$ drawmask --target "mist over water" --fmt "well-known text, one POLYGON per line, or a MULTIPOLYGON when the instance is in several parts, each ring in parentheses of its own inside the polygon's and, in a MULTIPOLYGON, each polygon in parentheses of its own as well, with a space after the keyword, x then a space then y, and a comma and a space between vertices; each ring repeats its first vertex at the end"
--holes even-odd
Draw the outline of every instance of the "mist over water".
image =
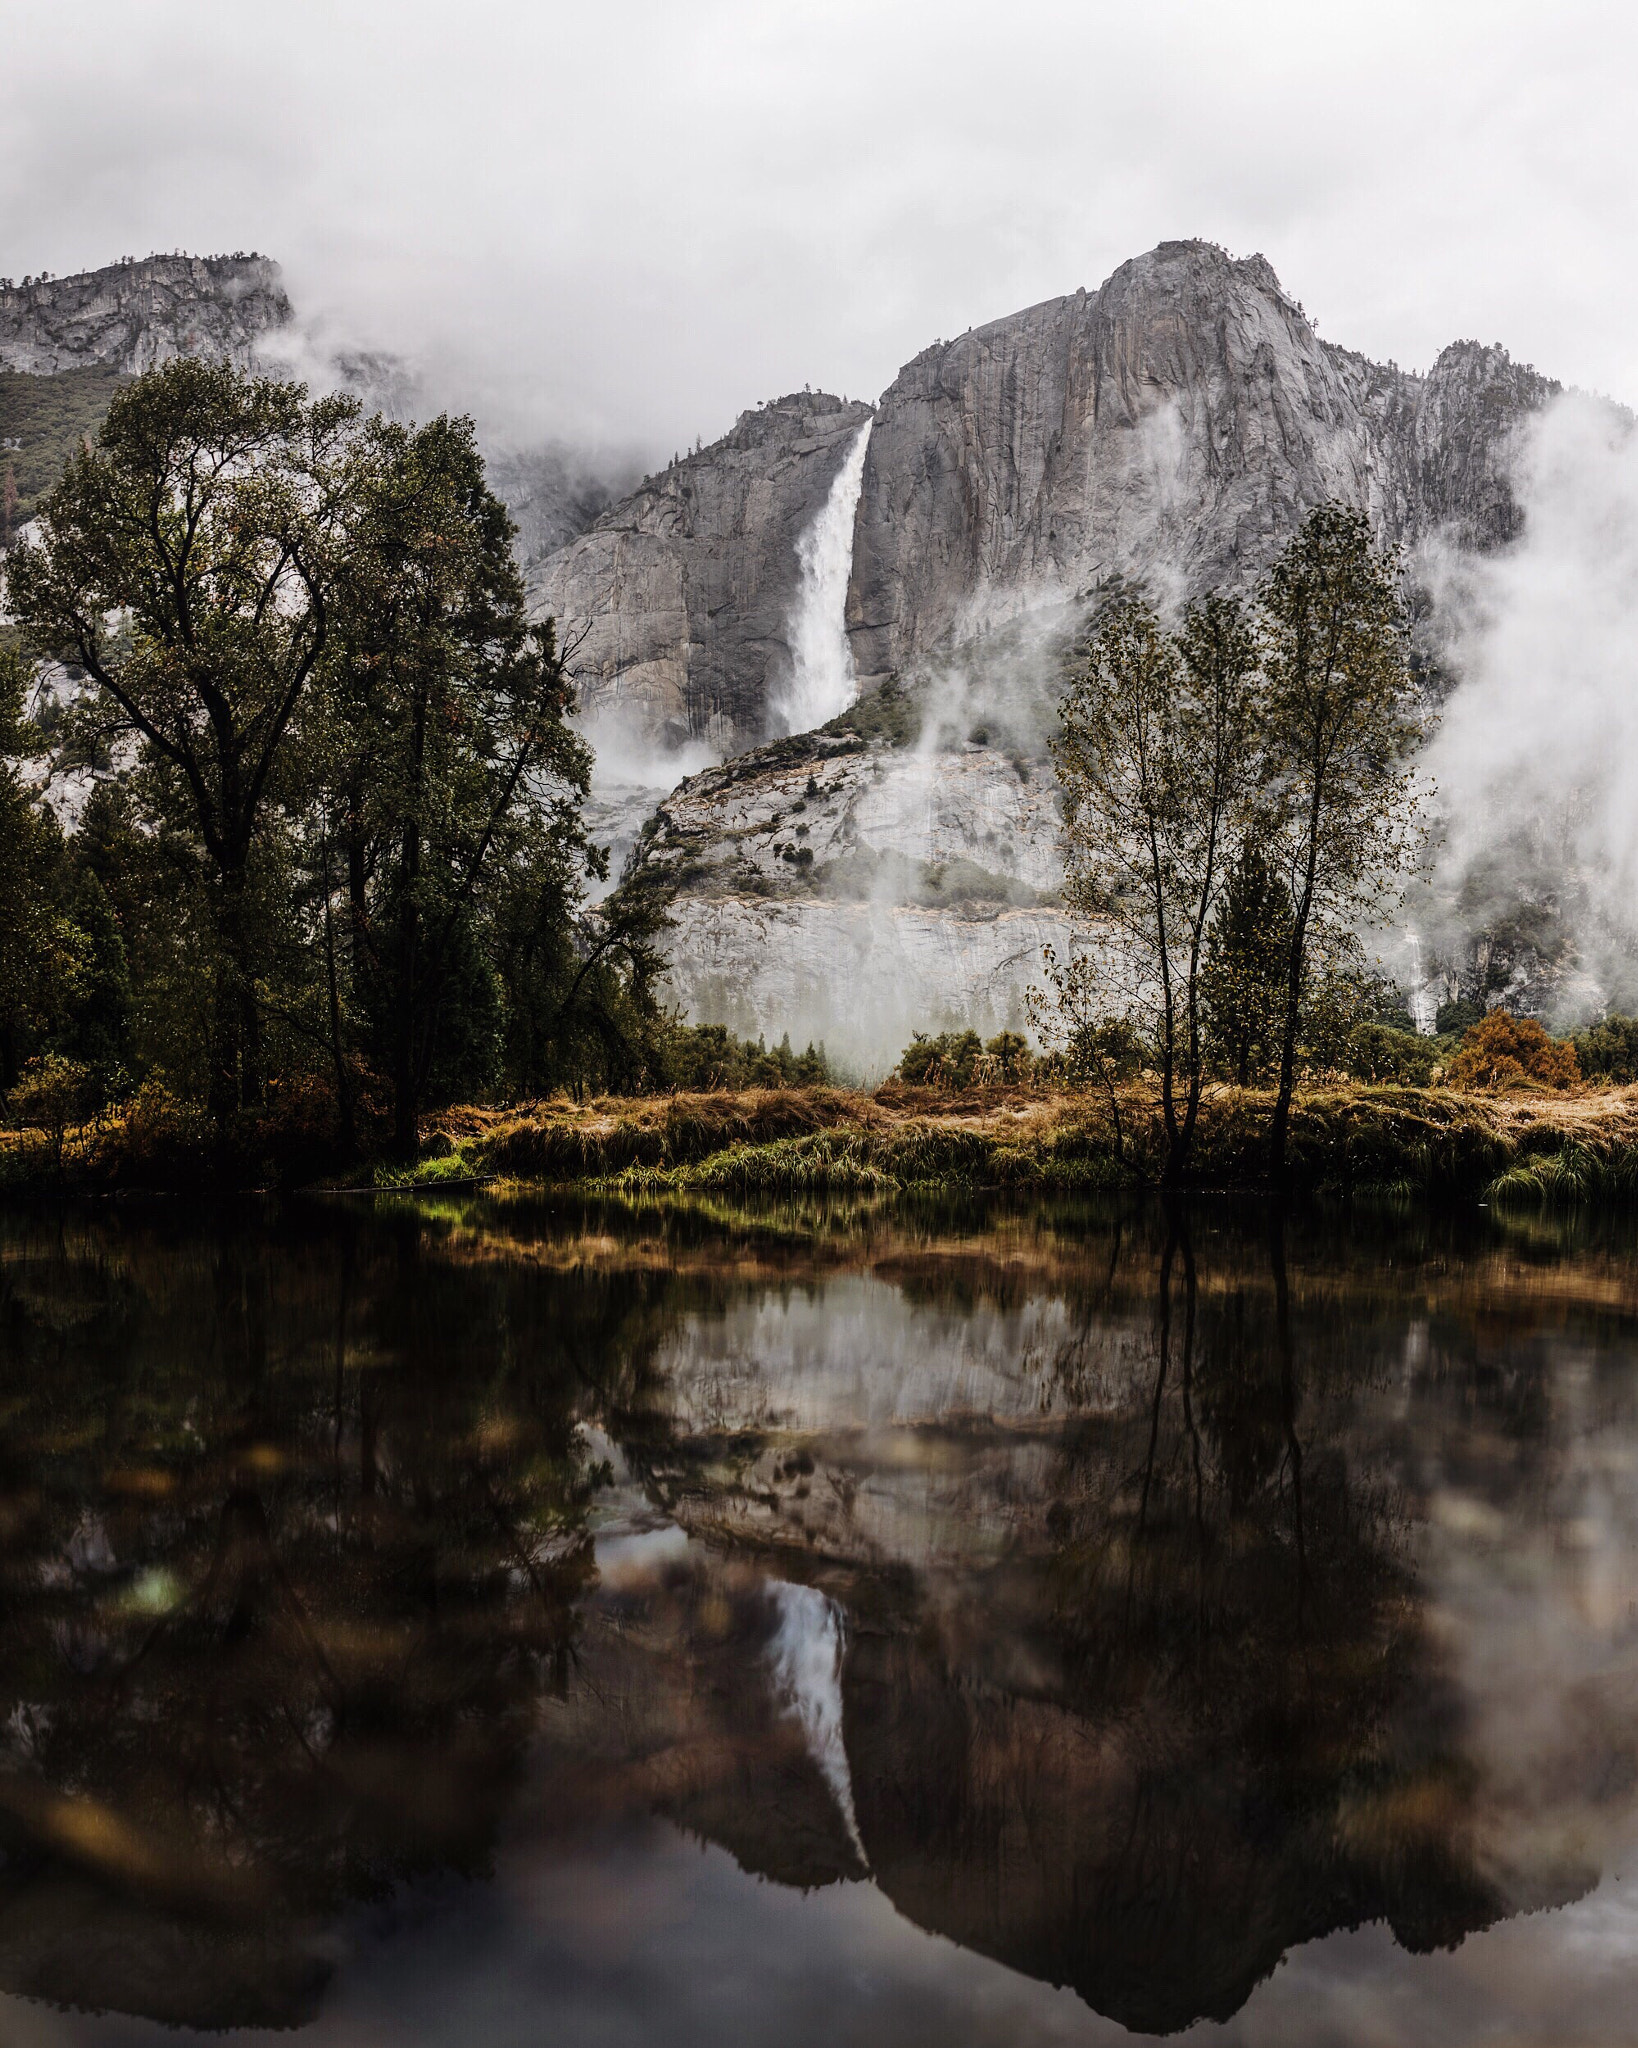
POLYGON ((788 690, 774 712, 785 733, 808 731, 847 709, 858 689, 846 626, 846 602, 852 562, 855 516, 861 491, 866 453, 873 421, 866 421, 855 437, 820 510, 796 543, 801 582, 791 621, 793 670, 788 690))

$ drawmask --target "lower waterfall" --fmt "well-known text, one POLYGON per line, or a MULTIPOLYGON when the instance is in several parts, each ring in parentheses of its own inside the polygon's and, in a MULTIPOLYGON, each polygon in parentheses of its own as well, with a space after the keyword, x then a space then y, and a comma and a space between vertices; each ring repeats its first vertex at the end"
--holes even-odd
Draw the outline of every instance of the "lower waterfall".
POLYGON ((776 707, 777 720, 786 734, 810 730, 843 711, 855 696, 856 680, 847 636, 845 610, 851 569, 855 516, 862 487, 866 451, 873 421, 867 420, 858 432, 834 478, 825 501, 795 544, 801 578, 790 624, 793 669, 788 686, 776 707))

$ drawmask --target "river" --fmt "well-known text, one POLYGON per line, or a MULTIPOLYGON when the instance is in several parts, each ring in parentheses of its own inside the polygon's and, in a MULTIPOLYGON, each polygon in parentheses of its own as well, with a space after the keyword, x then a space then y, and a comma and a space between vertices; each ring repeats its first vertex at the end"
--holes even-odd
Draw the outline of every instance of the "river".
POLYGON ((1638 1951, 1638 1230, 1623 1224, 1333 1211, 1285 1221, 1242 1201, 1042 1209, 848 1205, 758 1212, 456 1193, 216 1209, 137 1203, 0 1215, 0 2030, 6 2048, 144 2048, 225 2029, 324 2047, 1107 2043, 1172 2034, 1209 2044, 1599 2044, 1630 2039, 1638 1951))

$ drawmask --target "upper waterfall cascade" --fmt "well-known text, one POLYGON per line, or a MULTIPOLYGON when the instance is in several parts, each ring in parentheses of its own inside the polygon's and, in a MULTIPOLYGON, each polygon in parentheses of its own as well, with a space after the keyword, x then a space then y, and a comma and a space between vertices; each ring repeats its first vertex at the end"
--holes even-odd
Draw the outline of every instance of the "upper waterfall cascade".
POLYGON ((801 582, 791 617, 792 676, 777 709, 783 732, 793 733, 811 730, 844 710, 856 695, 856 677, 846 629, 846 603, 852 563, 855 518, 862 487, 866 453, 873 421, 867 420, 850 446, 822 506, 796 543, 801 582))

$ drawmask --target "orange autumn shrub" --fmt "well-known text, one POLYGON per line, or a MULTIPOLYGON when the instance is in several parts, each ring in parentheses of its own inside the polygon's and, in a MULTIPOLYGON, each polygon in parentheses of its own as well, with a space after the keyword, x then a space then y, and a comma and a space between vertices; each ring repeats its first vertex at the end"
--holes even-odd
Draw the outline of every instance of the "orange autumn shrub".
POLYGON ((1461 1046, 1446 1073, 1452 1087, 1495 1092, 1534 1087, 1564 1090, 1577 1086, 1581 1080, 1576 1052, 1571 1044, 1552 1038, 1534 1018, 1515 1017, 1502 1009, 1493 1010, 1465 1033, 1461 1046))

